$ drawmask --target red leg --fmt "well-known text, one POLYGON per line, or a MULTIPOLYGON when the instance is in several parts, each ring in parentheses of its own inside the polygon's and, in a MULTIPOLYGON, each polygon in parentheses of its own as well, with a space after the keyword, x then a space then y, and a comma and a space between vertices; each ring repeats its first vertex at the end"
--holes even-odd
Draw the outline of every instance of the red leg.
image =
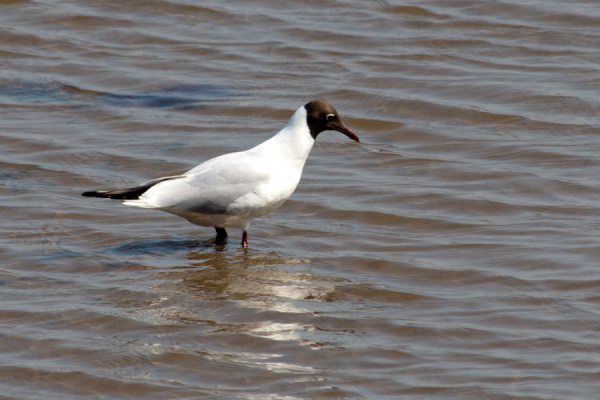
POLYGON ((245 231, 243 231, 242 240, 241 244, 243 248, 247 248, 248 247, 247 236, 247 232, 245 231))

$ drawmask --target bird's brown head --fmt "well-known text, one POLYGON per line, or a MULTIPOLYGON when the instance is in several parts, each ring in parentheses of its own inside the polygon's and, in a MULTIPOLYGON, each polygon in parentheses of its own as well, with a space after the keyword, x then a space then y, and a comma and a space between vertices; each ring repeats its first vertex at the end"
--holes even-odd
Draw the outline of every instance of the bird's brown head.
POLYGON ((357 135, 344 124, 334 106, 327 102, 322 100, 317 100, 307 103, 304 107, 307 113, 307 122, 311 135, 315 140, 319 133, 328 130, 336 130, 344 134, 350 138, 358 142, 360 141, 357 135))

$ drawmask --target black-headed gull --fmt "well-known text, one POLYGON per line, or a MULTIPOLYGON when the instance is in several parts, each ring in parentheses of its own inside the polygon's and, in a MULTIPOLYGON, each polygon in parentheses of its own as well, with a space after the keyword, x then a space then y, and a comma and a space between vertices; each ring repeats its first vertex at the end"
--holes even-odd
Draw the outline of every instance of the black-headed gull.
POLYGON ((181 175, 158 178, 132 188, 84 192, 82 196, 119 199, 126 205, 161 210, 177 215, 197 225, 214 227, 217 233, 216 242, 223 242, 227 236, 225 228, 234 227, 243 229, 242 246, 247 248, 247 232, 250 222, 256 218, 267 214, 281 206, 291 195, 299 183, 305 162, 318 134, 327 130, 336 130, 359 142, 357 135, 344 124, 333 106, 326 101, 316 100, 308 103, 297 110, 283 129, 270 139, 246 151, 227 154, 209 160, 181 175))

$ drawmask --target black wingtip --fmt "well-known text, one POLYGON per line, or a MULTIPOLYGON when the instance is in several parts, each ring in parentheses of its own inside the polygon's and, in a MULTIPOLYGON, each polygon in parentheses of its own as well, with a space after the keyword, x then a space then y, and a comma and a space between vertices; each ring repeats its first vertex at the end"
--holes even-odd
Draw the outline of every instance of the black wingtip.
POLYGON ((86 197, 107 198, 121 200, 135 200, 137 199, 150 188, 159 183, 168 180, 183 178, 185 176, 170 176, 153 180, 136 187, 123 189, 115 189, 82 192, 82 196, 86 197))
POLYGON ((94 197, 105 198, 109 197, 106 193, 97 191, 89 191, 81 194, 82 196, 87 197, 94 197))
POLYGON ((87 197, 101 198, 105 198, 121 200, 129 200, 138 199, 141 194, 145 192, 149 188, 144 186, 145 187, 141 187, 126 189, 109 190, 95 191, 90 191, 82 193, 82 196, 87 197))

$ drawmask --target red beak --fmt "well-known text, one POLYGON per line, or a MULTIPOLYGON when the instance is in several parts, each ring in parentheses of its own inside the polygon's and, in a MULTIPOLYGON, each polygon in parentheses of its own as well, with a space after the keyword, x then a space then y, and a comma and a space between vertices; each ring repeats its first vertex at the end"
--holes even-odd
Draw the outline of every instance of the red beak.
POLYGON ((351 130, 347 127, 345 125, 342 121, 340 124, 332 125, 330 125, 332 128, 344 134, 351 139, 356 140, 354 141, 360 142, 360 141, 357 135, 351 130))

